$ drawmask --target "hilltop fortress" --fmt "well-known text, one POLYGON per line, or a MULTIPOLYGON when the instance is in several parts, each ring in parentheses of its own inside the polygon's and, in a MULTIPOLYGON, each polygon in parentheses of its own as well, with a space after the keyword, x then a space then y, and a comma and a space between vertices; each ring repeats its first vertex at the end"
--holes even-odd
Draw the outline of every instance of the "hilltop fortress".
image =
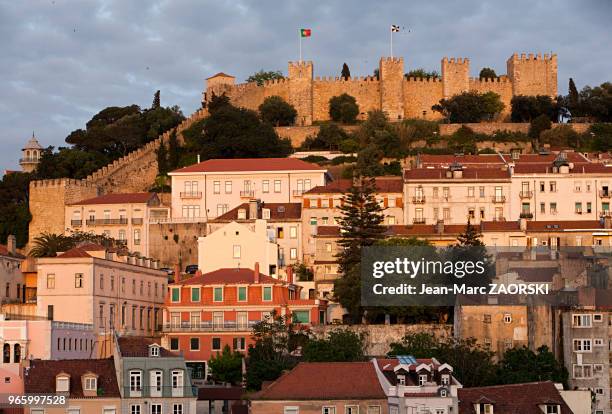
POLYGON ((493 92, 499 94, 505 106, 503 117, 510 113, 510 101, 514 95, 548 95, 554 98, 557 94, 557 55, 521 54, 514 53, 507 61, 507 73, 495 79, 482 79, 470 77, 470 61, 466 58, 442 58, 441 65, 441 78, 406 78, 403 58, 380 58, 379 77, 364 77, 344 79, 339 77, 313 77, 313 65, 312 61, 288 62, 288 78, 266 82, 260 86, 255 83, 235 84, 235 77, 223 73, 219 73, 207 79, 206 89, 203 95, 203 103, 209 102, 213 95, 226 94, 234 105, 256 110, 266 97, 278 95, 294 106, 298 114, 295 124, 304 126, 329 119, 329 98, 345 93, 355 97, 360 109, 359 118, 364 119, 368 111, 383 110, 392 121, 408 118, 438 119, 442 116, 430 108, 441 100, 466 91, 493 92))

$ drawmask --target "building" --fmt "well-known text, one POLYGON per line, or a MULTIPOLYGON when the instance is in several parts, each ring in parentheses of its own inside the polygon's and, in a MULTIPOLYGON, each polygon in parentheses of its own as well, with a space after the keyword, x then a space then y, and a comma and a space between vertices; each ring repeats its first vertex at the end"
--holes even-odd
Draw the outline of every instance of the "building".
POLYGON ((240 412, 237 408, 249 410, 245 404, 248 403, 242 399, 245 395, 245 389, 240 387, 232 386, 206 386, 198 388, 197 414, 232 414, 240 412))
POLYGON ((275 240, 275 234, 269 230, 265 219, 255 219, 253 225, 237 223, 233 221, 204 237, 198 238, 198 269, 202 272, 207 273, 222 268, 234 268, 247 267, 256 262, 261 262, 261 266, 269 275, 277 277, 279 268, 282 262, 279 253, 279 247, 275 240))
POLYGON ((297 109, 296 125, 310 125, 315 122, 329 120, 329 98, 346 93, 355 98, 360 110, 359 119, 365 119, 369 111, 382 110, 392 121, 408 118, 441 119, 442 115, 430 109, 442 99, 468 91, 497 93, 505 106, 504 117, 510 114, 512 96, 523 95, 540 95, 557 96, 557 55, 546 55, 520 54, 515 53, 506 61, 507 73, 495 79, 470 78, 470 61, 466 58, 442 58, 441 63, 441 78, 406 78, 403 57, 382 57, 379 64, 379 77, 351 78, 313 77, 313 63, 309 61, 289 62, 287 78, 266 82, 262 85, 251 83, 235 85, 235 77, 221 73, 207 79, 207 86, 203 96, 203 103, 209 102, 213 96, 227 95, 235 106, 256 110, 266 97, 276 95, 281 97, 297 109))
POLYGON ((158 331, 167 283, 167 273, 158 269, 155 260, 105 248, 95 244, 86 244, 72 249, 55 257, 38 259, 37 311, 39 315, 47 315, 50 319, 81 323, 92 324, 96 333, 107 334, 114 331, 130 335, 149 336, 158 331))
POLYGON ((251 159, 212 159, 170 172, 172 180, 172 222, 206 222, 210 219, 219 217, 250 199, 258 199, 265 203, 301 203, 303 193, 314 187, 325 185, 327 178, 327 170, 316 165, 292 158, 255 158, 251 159))
POLYGON ((192 370, 194 380, 205 380, 208 360, 227 345, 234 350, 244 352, 253 341, 251 334, 253 325, 270 316, 272 312, 285 316, 291 316, 294 322, 308 326, 325 323, 326 301, 300 299, 300 287, 260 273, 256 263, 255 269, 241 268, 226 268, 203 274, 171 284, 164 311, 163 340, 164 346, 173 352, 182 352, 192 370))
POLYGON ((148 256, 149 252, 149 222, 159 219, 168 218, 170 208, 162 206, 158 194, 145 192, 147 193, 129 193, 123 194, 113 193, 78 201, 65 207, 65 213, 66 233, 69 234, 75 231, 90 232, 97 234, 103 234, 116 240, 126 246, 128 250, 148 256))
POLYGON ((25 374, 25 394, 52 394, 67 397, 67 404, 56 406, 47 405, 43 406, 29 405, 25 410, 25 414, 87 414, 91 413, 114 414, 124 413, 121 409, 121 397, 116 375, 113 357, 104 359, 77 359, 56 361, 52 360, 32 360, 25 374))
MULTIPOLYGON (((255 232, 257 220, 266 220, 268 234, 272 241, 278 245, 278 261, 277 265, 282 274, 286 276, 285 267, 290 266, 302 261, 302 247, 301 236, 302 232, 301 203, 265 203, 258 200, 251 200, 247 203, 243 203, 225 214, 210 221, 209 226, 210 233, 225 227, 228 223, 235 222, 247 226, 255 232)), ((209 270, 201 270, 204 272, 225 267, 232 267, 233 263, 226 263, 209 270)))
POLYGON ((558 389, 553 382, 539 382, 482 387, 466 388, 459 389, 459 414, 513 414, 517 413, 526 414, 574 414, 561 395, 558 389))
POLYGON ((434 358, 426 359, 417 359, 411 356, 398 356, 394 358, 383 358, 374 360, 379 379, 388 398, 389 414, 397 414, 425 412, 439 414, 454 413, 458 412, 458 391, 462 386, 453 375, 453 368, 449 364, 441 363, 434 358))
POLYGON ((158 338, 152 339, 145 339, 137 337, 118 337, 115 342, 114 359, 118 377, 118 383, 122 399, 122 413, 160 414, 164 413, 181 414, 196 414, 197 390, 192 386, 190 376, 183 357, 162 347, 158 338))
POLYGON ((44 148, 40 145, 33 132, 31 137, 28 141, 22 150, 22 156, 19 161, 21 168, 22 172, 29 173, 35 171, 41 159, 44 148))
POLYGON ((33 359, 52 360, 98 358, 97 337, 94 333, 92 325, 36 319, 24 320, 13 320, 7 315, 0 314, 0 348, 2 352, 2 357, 0 361, 0 378, 3 378, 3 391, 8 392, 23 393, 24 381, 23 368, 33 359))
POLYGON ((0 304, 13 303, 23 303, 25 299, 25 292, 26 288, 24 278, 21 269, 21 262, 25 257, 16 251, 16 237, 9 234, 6 245, 0 245, 0 304))
POLYGON ((293 369, 270 384, 259 392, 251 396, 251 414, 339 414, 343 413, 352 414, 389 414, 387 396, 379 381, 374 360, 368 362, 338 362, 300 363, 293 369))

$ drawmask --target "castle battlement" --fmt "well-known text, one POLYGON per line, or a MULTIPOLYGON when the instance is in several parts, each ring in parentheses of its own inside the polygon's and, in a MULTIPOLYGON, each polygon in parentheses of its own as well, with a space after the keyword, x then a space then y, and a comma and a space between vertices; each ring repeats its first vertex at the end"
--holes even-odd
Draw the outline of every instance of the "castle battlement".
POLYGON ((444 57, 442 60, 443 63, 458 64, 468 64, 470 63, 470 59, 468 58, 464 58, 460 57, 456 58, 454 57, 448 58, 449 57, 444 57))
POLYGON ((501 77, 493 78, 488 78, 470 77, 469 80, 471 82, 492 83, 511 83, 511 81, 505 76, 499 76, 501 77))
POLYGON ((30 188, 49 188, 51 187, 62 188, 70 186, 87 187, 91 188, 96 187, 88 182, 84 180, 65 178, 58 178, 56 179, 51 179, 37 180, 30 182, 30 188))
MULTIPOLYGON (((280 79, 276 79, 268 80, 264 81, 262 86, 265 87, 267 86, 278 85, 284 84, 288 82, 288 80, 287 78, 284 78, 280 79)), ((255 83, 256 86, 260 86, 258 85, 255 83)), ((247 85, 249 84, 248 82, 247 85)), ((254 83, 249 83, 252 84, 254 83)))
POLYGON ((536 61, 552 61, 557 59, 557 54, 552 53, 550 54, 546 53, 543 55, 540 53, 535 54, 531 53, 523 53, 519 54, 515 52, 509 60, 517 62, 536 61))
POLYGON ((406 82, 419 82, 423 83, 424 82, 437 83, 441 83, 442 79, 439 77, 410 77, 405 79, 406 82))
POLYGON ((382 57, 381 60, 381 62, 400 63, 402 63, 402 65, 404 61, 403 57, 382 57))
POLYGON ((314 62, 310 61, 289 61, 288 64, 289 66, 300 67, 305 67, 312 66, 314 62))

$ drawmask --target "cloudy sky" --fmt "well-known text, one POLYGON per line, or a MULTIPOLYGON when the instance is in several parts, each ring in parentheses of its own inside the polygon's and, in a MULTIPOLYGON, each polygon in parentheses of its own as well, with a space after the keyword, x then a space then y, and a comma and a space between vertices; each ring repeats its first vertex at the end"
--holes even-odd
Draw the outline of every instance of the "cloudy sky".
POLYGON ((442 56, 470 57, 472 77, 484 66, 494 67, 498 74, 505 73, 505 61, 514 52, 557 53, 559 64, 559 91, 566 94, 568 77, 573 77, 579 88, 612 79, 612 40, 609 19, 612 14, 612 2, 608 0, 558 0, 364 1, 170 0, 155 1, 105 0, 0 0, 0 169, 16 169, 21 147, 34 130, 42 145, 60 146, 71 131, 80 127, 102 108, 113 105, 150 105, 154 90, 161 89, 163 106, 179 105, 187 115, 198 108, 205 78, 219 71, 234 75, 241 81, 258 69, 286 71, 287 61, 298 59, 298 28, 312 28, 312 38, 304 40, 304 58, 314 61, 315 75, 338 75, 343 62, 347 62, 353 75, 371 74, 380 56, 389 54, 389 24, 396 24, 406 28, 394 38, 394 55, 404 56, 406 69, 417 67, 438 70, 442 56))

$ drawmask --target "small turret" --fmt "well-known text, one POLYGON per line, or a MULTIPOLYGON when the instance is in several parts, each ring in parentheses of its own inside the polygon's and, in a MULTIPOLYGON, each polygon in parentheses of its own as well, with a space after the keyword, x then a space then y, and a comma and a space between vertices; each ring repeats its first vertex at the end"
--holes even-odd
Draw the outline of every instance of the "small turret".
POLYGON ((19 163, 23 172, 33 172, 36 168, 39 163, 42 156, 43 147, 40 144, 36 138, 34 132, 33 132, 31 137, 22 150, 22 157, 19 161, 19 163))

